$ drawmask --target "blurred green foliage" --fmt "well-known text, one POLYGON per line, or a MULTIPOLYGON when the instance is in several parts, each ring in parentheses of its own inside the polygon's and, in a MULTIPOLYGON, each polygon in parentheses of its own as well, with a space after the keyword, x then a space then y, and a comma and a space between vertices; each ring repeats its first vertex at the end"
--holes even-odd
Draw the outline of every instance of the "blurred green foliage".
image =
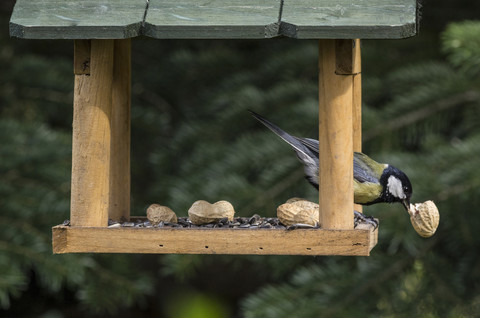
MULTIPOLYGON (((444 1, 434 7, 424 4, 425 27, 417 38, 399 41, 363 41, 363 117, 364 151, 378 160, 393 164, 406 172, 412 180, 415 203, 433 198, 441 211, 440 227, 433 238, 426 240, 416 236, 402 207, 385 205, 369 207, 364 210, 380 219, 379 243, 370 257, 210 256, 186 255, 51 255, 51 227, 69 218, 72 102, 72 43, 68 41, 30 41, 9 39, 5 27, 0 35, 0 292, 0 315, 7 317, 155 316, 160 317, 377 317, 472 317, 480 312, 480 216, 474 209, 480 202, 480 111, 480 89, 478 77, 480 66, 480 22, 473 20, 446 25, 442 18, 449 16, 444 1)), ((143 215, 149 203, 163 203, 184 217, 190 204, 199 199, 232 201, 239 215, 274 215, 277 205, 296 195, 316 200, 317 192, 304 181, 302 168, 290 148, 253 119, 246 110, 251 109, 267 116, 295 136, 317 137, 317 43, 313 41, 276 40, 266 41, 163 41, 141 38, 133 40, 132 131, 132 215, 143 215)), ((460 0, 458 16, 467 18, 478 4, 460 0)), ((0 24, 6 26, 13 1, 1 3, 0 24)))
POLYGON ((480 73, 480 41, 478 41, 478 35, 480 32, 480 24, 476 21, 465 21, 461 23, 455 23, 448 26, 442 37, 442 47, 444 52, 445 52, 450 63, 462 71, 472 76, 479 75, 480 73))

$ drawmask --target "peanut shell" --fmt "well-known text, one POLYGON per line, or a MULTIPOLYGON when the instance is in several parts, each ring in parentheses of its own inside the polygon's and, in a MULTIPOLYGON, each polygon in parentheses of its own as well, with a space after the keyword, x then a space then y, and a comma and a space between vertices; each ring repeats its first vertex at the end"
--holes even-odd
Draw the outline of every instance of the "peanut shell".
POLYGON ((227 201, 219 201, 213 204, 203 200, 200 200, 193 203, 193 204, 188 211, 189 218, 192 223, 198 225, 211 223, 216 222, 223 218, 227 217, 229 221, 233 221, 233 219, 235 212, 233 205, 227 201))
POLYGON ((286 226, 289 226, 297 224, 309 224, 307 225, 317 226, 319 222, 319 205, 315 203, 305 200, 294 200, 293 202, 290 200, 285 203, 281 205, 277 208, 277 216, 280 222, 286 226))
POLYGON ((166 206, 162 206, 158 204, 152 204, 148 207, 147 212, 147 217, 151 224, 153 225, 157 225, 161 222, 165 222, 176 223, 178 222, 176 214, 169 208, 166 206))
POLYGON ((423 237, 427 238, 432 236, 435 232, 439 224, 440 215, 438 209, 434 203, 434 202, 430 200, 422 203, 410 204, 409 212, 412 225, 418 234, 423 237))

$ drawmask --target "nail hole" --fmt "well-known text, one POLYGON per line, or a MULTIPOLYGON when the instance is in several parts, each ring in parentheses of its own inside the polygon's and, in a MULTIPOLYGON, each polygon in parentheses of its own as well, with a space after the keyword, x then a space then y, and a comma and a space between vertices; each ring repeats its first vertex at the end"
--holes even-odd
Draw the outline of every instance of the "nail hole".
POLYGON ((306 248, 307 250, 311 250, 311 248, 306 248))
POLYGON ((263 247, 259 247, 260 250, 263 250, 263 247))
POLYGON ((159 247, 163 247, 163 244, 159 244, 159 247))
POLYGON ((207 249, 210 247, 206 246, 204 247, 207 249))

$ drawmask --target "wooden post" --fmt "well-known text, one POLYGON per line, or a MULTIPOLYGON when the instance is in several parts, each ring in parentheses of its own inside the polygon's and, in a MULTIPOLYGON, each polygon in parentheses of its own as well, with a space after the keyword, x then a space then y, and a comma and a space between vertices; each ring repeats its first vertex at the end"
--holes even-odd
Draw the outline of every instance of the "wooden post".
MULTIPOLYGON (((337 40, 336 50, 337 48, 337 74, 348 75, 353 76, 353 108, 352 106, 353 114, 353 152, 362 152, 362 125, 361 100, 362 96, 361 75, 361 52, 360 39, 356 39, 354 40, 337 40), (343 65, 342 69, 339 69, 339 65, 343 65)), ((355 204, 353 208, 357 211, 362 212, 363 208, 361 205, 355 204)))
MULTIPOLYGON (((319 166, 320 173, 319 178, 319 197, 320 213, 319 218, 321 226, 326 229, 352 229, 354 224, 353 219, 353 128, 354 105, 358 99, 358 92, 354 93, 354 75, 360 72, 360 58, 359 45, 355 45, 358 41, 350 40, 321 40, 319 51, 319 166)), ((358 109, 355 109, 356 118, 358 118, 358 109)))
POLYGON ((110 182, 110 207, 108 217, 114 220, 128 220, 130 217, 130 119, 131 97, 131 39, 114 40, 114 51, 113 74, 112 92, 111 153, 110 182))
MULTIPOLYGON (((361 46, 360 39, 356 39, 354 43, 355 47, 356 60, 357 73, 353 74, 353 152, 361 152, 362 150, 362 88, 361 65, 361 46)), ((363 212, 363 206, 358 204, 354 204, 354 209, 359 212, 363 212)))
POLYGON ((73 118, 72 163, 71 208, 71 226, 107 226, 108 222, 110 187, 111 125, 113 68, 114 40, 91 40, 90 45, 83 41, 75 41, 75 61, 90 56, 89 63, 75 63, 74 113, 73 118), (77 66, 89 64, 90 75, 78 71, 77 66))
MULTIPOLYGON (((351 75, 353 78, 353 99, 352 106, 353 116, 352 120, 353 124, 353 152, 362 152, 362 140, 361 129, 362 131, 361 104, 361 54, 360 39, 356 39, 354 40, 336 40, 336 74, 343 75, 351 75)), ((363 207, 355 203, 354 208, 356 211, 363 212, 363 207)))
POLYGON ((353 75, 353 151, 358 152, 362 152, 362 114, 361 110, 362 104, 362 93, 361 70, 361 47, 360 38, 355 40, 351 41, 353 53, 351 54, 355 56, 354 62, 354 66, 351 73, 346 75, 353 75))

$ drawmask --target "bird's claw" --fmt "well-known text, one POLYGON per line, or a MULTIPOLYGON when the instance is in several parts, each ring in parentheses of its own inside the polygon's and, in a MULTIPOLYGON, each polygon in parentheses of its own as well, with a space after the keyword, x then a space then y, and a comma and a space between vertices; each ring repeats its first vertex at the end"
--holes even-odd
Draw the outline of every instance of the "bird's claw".
POLYGON ((355 226, 359 223, 366 223, 371 225, 374 226, 375 229, 377 229, 379 224, 377 220, 373 217, 371 216, 367 216, 357 211, 354 211, 354 220, 355 226))

